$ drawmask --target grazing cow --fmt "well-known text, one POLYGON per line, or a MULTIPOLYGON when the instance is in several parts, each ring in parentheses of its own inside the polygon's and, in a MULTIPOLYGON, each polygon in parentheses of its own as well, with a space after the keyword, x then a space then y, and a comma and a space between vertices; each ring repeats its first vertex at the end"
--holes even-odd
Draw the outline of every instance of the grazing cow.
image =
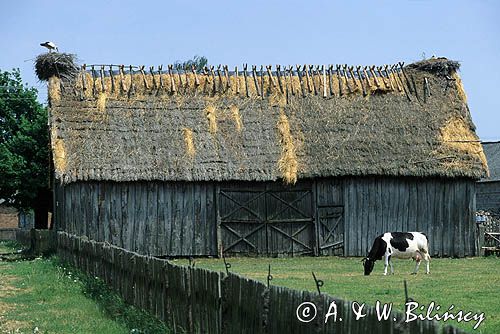
POLYGON ((395 274, 391 260, 392 257, 399 258, 413 258, 416 262, 416 266, 412 274, 416 274, 419 268, 422 259, 426 260, 426 274, 429 274, 429 265, 430 257, 428 249, 428 241, 425 234, 418 232, 409 232, 405 233, 401 232, 388 232, 379 236, 375 239, 372 247, 367 257, 363 259, 364 265, 364 271, 365 275, 369 275, 372 271, 376 260, 381 260, 383 256, 385 260, 384 269, 384 275, 387 275, 387 268, 389 264, 391 269, 391 274, 395 274))

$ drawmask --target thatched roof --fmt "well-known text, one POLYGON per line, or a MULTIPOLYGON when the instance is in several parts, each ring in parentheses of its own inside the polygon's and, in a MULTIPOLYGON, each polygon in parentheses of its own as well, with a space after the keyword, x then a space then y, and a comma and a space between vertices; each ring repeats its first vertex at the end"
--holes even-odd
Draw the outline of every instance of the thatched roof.
POLYGON ((495 142, 483 142, 482 144, 485 155, 488 163, 489 171, 489 176, 480 180, 484 182, 500 181, 500 140, 495 142))
POLYGON ((404 67, 358 68, 341 67, 333 68, 308 67, 297 70, 263 70, 230 72, 225 68, 207 70, 203 73, 149 70, 143 68, 105 67, 96 66, 93 71, 83 71, 72 81, 51 79, 49 93, 51 108, 52 144, 57 178, 63 182, 86 180, 132 181, 137 180, 285 180, 292 183, 298 178, 362 175, 481 178, 487 169, 483 151, 473 125, 455 63, 444 59, 434 59, 404 67))

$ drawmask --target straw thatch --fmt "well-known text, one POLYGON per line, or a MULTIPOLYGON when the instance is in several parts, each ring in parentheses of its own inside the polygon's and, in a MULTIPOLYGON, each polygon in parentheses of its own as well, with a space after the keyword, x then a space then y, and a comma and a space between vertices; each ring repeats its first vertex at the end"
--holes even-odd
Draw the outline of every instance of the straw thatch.
POLYGON ((278 161, 278 167, 283 178, 286 183, 291 184, 295 184, 297 180, 297 176, 298 166, 295 146, 293 137, 291 133, 290 125, 287 116, 283 113, 281 113, 277 124, 277 128, 279 132, 280 136, 280 141, 282 148, 282 153, 280 158, 278 161))
POLYGON ((56 77, 69 80, 75 77, 78 72, 78 68, 76 64, 76 55, 72 54, 53 52, 37 55, 35 62, 35 71, 39 79, 43 81, 48 81, 51 77, 56 76, 56 77))
POLYGON ((123 74, 123 84, 117 72, 114 77, 116 90, 111 92, 110 76, 104 78, 105 86, 87 73, 78 76, 73 83, 73 89, 65 89, 59 102, 51 106, 51 123, 59 142, 53 140, 57 176, 61 181, 96 180, 130 181, 139 180, 196 180, 200 181, 253 180, 265 181, 283 179, 289 182, 303 178, 357 175, 456 177, 481 178, 487 169, 468 109, 455 79, 441 75, 447 67, 456 72, 455 63, 441 59, 431 66, 409 65, 401 72, 375 78, 333 76, 329 80, 333 85, 324 88, 325 77, 317 73, 301 83, 296 75, 282 77, 283 92, 275 85, 277 77, 258 77, 260 96, 250 75, 246 84, 242 75, 230 76, 230 88, 224 78, 198 75, 199 86, 192 74, 159 75, 151 76, 123 74), (105 89, 106 95, 104 113, 100 94, 105 89))
POLYGON ((191 129, 187 128, 183 128, 182 131, 183 131, 183 135, 186 147, 186 152, 188 156, 192 157, 195 155, 196 151, 194 145, 193 132, 191 129))

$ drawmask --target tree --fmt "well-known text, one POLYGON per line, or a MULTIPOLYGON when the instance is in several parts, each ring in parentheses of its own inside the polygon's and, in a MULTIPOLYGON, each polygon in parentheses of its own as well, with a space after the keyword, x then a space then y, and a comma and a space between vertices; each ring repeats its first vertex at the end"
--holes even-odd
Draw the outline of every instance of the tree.
POLYGON ((37 90, 23 85, 19 69, 15 69, 10 72, 0 70, 0 198, 21 210, 31 209, 35 210, 35 228, 47 228, 47 213, 50 209, 51 203, 51 193, 49 187, 49 140, 47 124, 47 110, 37 100, 37 90))
POLYGON ((193 59, 182 62, 178 61, 174 64, 175 68, 179 69, 187 69, 192 70, 190 69, 194 66, 196 71, 199 72, 207 65, 208 61, 206 57, 202 56, 197 56, 197 55, 193 57, 193 59))

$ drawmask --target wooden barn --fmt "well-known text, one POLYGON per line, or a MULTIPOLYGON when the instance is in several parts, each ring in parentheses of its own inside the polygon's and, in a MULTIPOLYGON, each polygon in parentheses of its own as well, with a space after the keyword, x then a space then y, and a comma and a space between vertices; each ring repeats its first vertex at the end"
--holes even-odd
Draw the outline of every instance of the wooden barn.
POLYGON ((488 163, 489 171, 489 176, 483 178, 478 181, 476 198, 478 210, 482 210, 494 213, 500 216, 500 141, 495 142, 483 142, 482 145, 488 163))
POLYGON ((52 77, 49 81, 50 122, 55 176, 55 217, 57 229, 154 256, 212 256, 244 254, 265 256, 338 254, 348 256, 364 256, 377 235, 385 231, 423 231, 429 236, 431 256, 460 256, 475 255, 474 236, 475 182, 488 173, 482 147, 475 132, 458 72, 458 62, 438 58, 407 65, 358 67, 340 66, 255 67, 229 70, 227 66, 206 68, 202 71, 120 66, 85 66, 71 78, 52 77))

